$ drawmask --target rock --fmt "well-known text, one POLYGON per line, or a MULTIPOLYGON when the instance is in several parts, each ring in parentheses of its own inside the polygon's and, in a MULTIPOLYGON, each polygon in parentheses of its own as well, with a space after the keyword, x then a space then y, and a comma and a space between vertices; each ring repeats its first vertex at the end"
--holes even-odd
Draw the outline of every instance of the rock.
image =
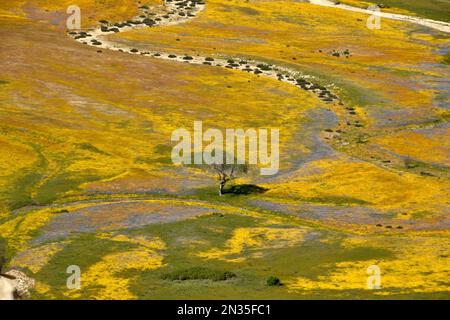
POLYGON ((16 270, 10 270, 4 275, 0 276, 0 279, 10 280, 13 285, 15 293, 14 295, 16 300, 27 298, 31 295, 29 291, 35 286, 35 280, 29 277, 24 273, 20 271, 16 270))
POLYGON ((156 24, 154 20, 147 18, 142 21, 142 22, 148 26, 152 26, 156 24))

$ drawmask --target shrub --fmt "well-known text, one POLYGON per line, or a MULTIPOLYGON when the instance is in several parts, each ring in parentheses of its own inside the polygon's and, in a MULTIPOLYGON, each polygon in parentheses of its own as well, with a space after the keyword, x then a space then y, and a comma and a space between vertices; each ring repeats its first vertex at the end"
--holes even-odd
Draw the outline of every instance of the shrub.
POLYGON ((263 64, 258 64, 257 67, 262 70, 267 71, 273 70, 272 69, 269 65, 263 64))
POLYGON ((215 270, 204 267, 193 267, 190 268, 179 270, 163 274, 162 278, 166 280, 170 280, 172 281, 179 280, 183 281, 188 280, 205 280, 220 281, 224 281, 237 276, 234 273, 229 271, 215 270))
POLYGON ((279 278, 272 276, 271 276, 266 280, 267 286, 281 286, 282 284, 279 278))
POLYGON ((449 53, 445 55, 442 62, 443 64, 450 65, 450 53, 449 53))

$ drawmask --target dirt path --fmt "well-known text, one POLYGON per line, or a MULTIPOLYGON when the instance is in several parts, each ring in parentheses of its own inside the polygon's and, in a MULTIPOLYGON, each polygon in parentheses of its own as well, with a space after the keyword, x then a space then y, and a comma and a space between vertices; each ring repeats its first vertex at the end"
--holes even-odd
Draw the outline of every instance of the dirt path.
POLYGON ((336 8, 345 10, 379 16, 383 18, 402 21, 416 24, 431 28, 437 30, 448 33, 450 33, 450 23, 417 17, 415 17, 399 14, 390 13, 382 12, 377 12, 370 10, 354 7, 349 5, 341 4, 335 4, 334 2, 327 0, 308 0, 311 4, 323 6, 336 8))
POLYGON ((125 22, 115 23, 104 23, 100 28, 79 32, 68 32, 78 42, 100 48, 163 59, 193 64, 207 65, 221 67, 238 70, 278 80, 298 87, 316 94, 320 100, 328 103, 340 101, 338 97, 332 93, 332 89, 313 83, 313 77, 308 75, 303 75, 297 71, 279 66, 254 61, 238 59, 225 59, 208 57, 190 56, 183 56, 161 52, 153 51, 145 51, 130 47, 107 40, 104 36, 116 33, 149 27, 156 27, 167 26, 186 22, 194 18, 205 9, 205 4, 203 0, 174 0, 167 1, 161 13, 155 13, 159 8, 151 8, 146 6, 140 7, 141 12, 139 16, 125 22))

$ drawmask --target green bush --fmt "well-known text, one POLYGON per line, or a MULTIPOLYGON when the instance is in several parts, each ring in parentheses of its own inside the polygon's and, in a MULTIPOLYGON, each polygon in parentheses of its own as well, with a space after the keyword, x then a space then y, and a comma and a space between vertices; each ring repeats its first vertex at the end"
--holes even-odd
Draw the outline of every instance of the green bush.
POLYGON ((203 267, 193 267, 188 269, 177 270, 172 272, 166 273, 162 276, 163 279, 172 281, 179 280, 185 281, 186 280, 205 280, 220 281, 224 281, 237 276, 233 272, 227 271, 215 270, 203 267))
POLYGON ((272 70, 272 69, 269 65, 263 64, 258 64, 257 67, 262 70, 267 71, 272 70))
POLYGON ((272 276, 270 276, 266 281, 267 285, 270 286, 281 286, 282 284, 279 278, 272 276))
POLYGON ((449 53, 445 55, 442 61, 443 64, 450 65, 450 53, 449 53))

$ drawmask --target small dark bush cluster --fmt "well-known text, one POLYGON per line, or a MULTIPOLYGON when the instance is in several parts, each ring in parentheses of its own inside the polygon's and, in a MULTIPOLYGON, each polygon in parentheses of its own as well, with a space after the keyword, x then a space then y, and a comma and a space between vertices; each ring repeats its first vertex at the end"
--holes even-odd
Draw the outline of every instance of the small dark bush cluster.
POLYGON ((186 280, 205 280, 220 281, 224 281, 236 277, 234 273, 229 271, 215 270, 203 267, 194 267, 190 268, 179 270, 163 274, 162 279, 174 281, 179 280, 185 281, 186 280))
POLYGON ((281 286, 282 284, 279 278, 272 276, 271 276, 266 280, 267 286, 281 286))
POLYGON ((273 70, 272 69, 269 65, 263 64, 258 64, 257 67, 262 70, 267 71, 273 70))

